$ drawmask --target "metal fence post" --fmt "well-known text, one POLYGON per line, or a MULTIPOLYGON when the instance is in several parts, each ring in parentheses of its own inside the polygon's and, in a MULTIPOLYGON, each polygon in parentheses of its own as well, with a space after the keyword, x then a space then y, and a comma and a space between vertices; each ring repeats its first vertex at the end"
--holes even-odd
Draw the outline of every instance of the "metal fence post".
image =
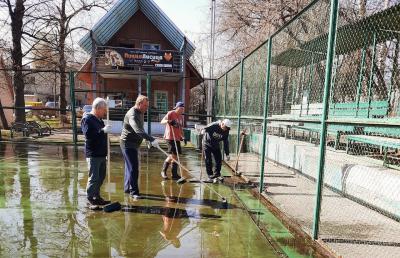
POLYGON ((239 92, 238 109, 238 117, 237 136, 237 146, 236 151, 237 149, 237 154, 239 154, 240 150, 239 151, 240 145, 240 135, 241 125, 240 127, 241 119, 242 101, 243 85, 243 81, 244 63, 244 59, 242 59, 240 65, 240 88, 239 92))
POLYGON ((260 185, 259 187, 260 195, 263 191, 264 181, 265 159, 266 151, 267 129, 268 105, 269 107, 269 98, 270 76, 270 70, 272 51, 272 36, 268 41, 267 47, 268 47, 267 57, 266 76, 265 88, 264 105, 263 130, 263 134, 261 156, 260 180, 260 185))
POLYGON ((150 136, 151 134, 151 75, 147 74, 146 81, 147 95, 149 103, 148 109, 147 112, 147 132, 150 136))
POLYGON ((311 61, 310 70, 308 86, 307 93, 308 94, 307 99, 307 107, 306 114, 309 115, 309 108, 311 92, 311 89, 314 76, 314 56, 312 52, 311 54, 311 61))
POLYGON ((76 119, 75 100, 75 91, 74 72, 72 71, 69 72, 70 91, 71 110, 71 114, 73 137, 73 142, 76 146, 77 142, 77 124, 76 119))
POLYGON ((303 72, 302 70, 303 74, 302 77, 300 79, 301 90, 300 95, 300 111, 299 116, 302 116, 303 104, 304 89, 303 85, 304 86, 306 74, 307 67, 305 67, 307 66, 303 67, 303 72))
POLYGON ((372 56, 370 73, 368 87, 368 103, 367 114, 367 118, 371 117, 370 116, 371 103, 372 87, 373 80, 374 76, 373 71, 374 73, 374 64, 376 56, 376 51, 377 37, 376 32, 374 32, 373 37, 373 43, 372 56))
POLYGON ((224 118, 226 117, 227 113, 227 107, 226 109, 227 103, 227 97, 228 81, 228 76, 227 78, 228 73, 226 73, 225 76, 225 89, 224 104, 224 118))
POLYGON ((365 45, 362 50, 362 54, 360 67, 359 76, 357 83, 357 87, 356 104, 356 117, 358 117, 359 108, 360 104, 360 100, 362 84, 362 80, 363 78, 365 65, 366 51, 367 46, 365 45))
POLYGON ((319 226, 321 206, 321 202, 323 182, 324 171, 325 165, 325 158, 327 126, 326 122, 328 114, 329 102, 329 95, 331 83, 332 67, 335 50, 336 33, 338 12, 338 0, 331 0, 329 31, 327 53, 325 76, 324 87, 323 108, 323 112, 321 120, 320 146, 319 153, 320 151, 318 173, 317 179, 316 194, 314 214, 313 225, 313 239, 316 240, 319 234, 319 226))
MULTIPOLYGON (((216 105, 217 101, 219 106, 218 94, 219 92, 218 87, 219 87, 218 83, 218 79, 216 79, 214 80, 215 84, 215 92, 213 98, 213 106, 212 104, 213 108, 211 109, 215 112, 212 112, 212 119, 213 121, 216 115, 215 111, 216 107, 216 105)), ((219 107, 218 110, 219 112, 219 107)))

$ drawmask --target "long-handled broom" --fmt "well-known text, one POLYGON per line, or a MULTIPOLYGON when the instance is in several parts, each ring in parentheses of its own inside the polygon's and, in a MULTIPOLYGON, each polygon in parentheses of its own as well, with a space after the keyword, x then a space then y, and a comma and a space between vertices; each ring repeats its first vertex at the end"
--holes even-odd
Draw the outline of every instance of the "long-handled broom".
POLYGON ((242 148, 244 140, 244 138, 246 134, 246 129, 245 129, 241 132, 240 137, 241 137, 239 149, 238 150, 236 159, 235 164, 234 171, 236 176, 240 176, 241 174, 242 173, 238 172, 238 166, 240 155, 242 148))
MULTIPOLYGON (((111 197, 111 192, 115 192, 116 191, 116 187, 115 183, 111 183, 110 174, 110 162, 111 158, 110 153, 110 137, 108 132, 107 135, 107 181, 106 190, 108 193, 108 198, 110 201, 111 197)), ((104 206, 103 209, 106 212, 111 212, 116 211, 121 209, 121 204, 118 202, 114 202, 104 206)), ((109 110, 109 97, 107 97, 107 125, 111 124, 110 123, 109 110)))
MULTIPOLYGON (((202 181, 194 175, 193 175, 189 169, 184 166, 179 162, 176 160, 172 158, 175 163, 176 163, 192 177, 196 179, 202 184, 221 198, 223 204, 223 208, 227 208, 228 206, 227 199, 215 190, 202 181)), ((158 149, 168 157, 169 155, 168 153, 159 146, 157 146, 157 150, 158 149)), ((176 182, 181 184, 186 183, 186 178, 182 177, 181 178, 181 179, 176 182)))
MULTIPOLYGON (((175 148, 177 156, 178 161, 180 164, 180 160, 179 153, 176 141, 175 133, 174 132, 174 128, 172 128, 173 126, 169 125, 171 128, 171 129, 173 137, 175 148)), ((182 178, 182 171, 181 167, 179 167, 180 170, 180 174, 182 178)))

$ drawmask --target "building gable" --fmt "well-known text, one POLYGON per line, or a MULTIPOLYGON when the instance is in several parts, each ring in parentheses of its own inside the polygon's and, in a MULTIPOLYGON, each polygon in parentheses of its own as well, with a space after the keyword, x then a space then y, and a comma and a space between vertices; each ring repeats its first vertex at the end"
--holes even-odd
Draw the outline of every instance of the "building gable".
POLYGON ((172 44, 144 14, 139 10, 128 20, 106 45, 108 46, 123 47, 138 48, 142 48, 142 43, 160 44, 160 49, 167 50, 178 50, 172 44))
POLYGON ((91 32, 97 45, 106 45, 115 35, 130 19, 137 12, 140 10, 165 37, 175 49, 181 49, 185 41, 187 42, 186 49, 186 57, 189 58, 193 53, 195 48, 193 44, 185 38, 186 37, 158 6, 151 0, 119 0, 94 26, 91 31, 86 34, 79 42, 79 44, 87 53, 91 53, 92 49, 92 43, 91 32))

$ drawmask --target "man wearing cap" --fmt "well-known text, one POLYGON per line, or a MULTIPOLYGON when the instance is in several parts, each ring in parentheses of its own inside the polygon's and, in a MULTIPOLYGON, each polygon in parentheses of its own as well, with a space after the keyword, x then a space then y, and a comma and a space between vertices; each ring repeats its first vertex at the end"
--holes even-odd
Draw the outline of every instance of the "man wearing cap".
POLYGON ((148 108, 149 102, 147 96, 139 95, 136 100, 135 105, 126 114, 123 121, 123 126, 120 139, 120 145, 125 163, 124 188, 124 192, 130 195, 135 200, 140 199, 140 194, 138 182, 139 170, 139 149, 143 139, 147 140, 154 147, 159 147, 158 141, 144 131, 144 114, 148 108))
POLYGON ((211 123, 205 127, 202 131, 203 135, 202 145, 205 157, 206 170, 208 177, 207 182, 211 182, 215 179, 222 180, 220 172, 221 172, 222 158, 219 142, 223 141, 224 145, 224 149, 226 156, 226 160, 228 161, 230 160, 229 151, 229 141, 228 139, 230 128, 232 124, 229 119, 224 119, 224 120, 211 123), (216 163, 215 167, 215 171, 213 174, 212 167, 212 156, 213 154, 216 163))
POLYGON ((168 153, 171 153, 164 162, 161 173, 162 179, 168 179, 167 172, 170 163, 172 163, 172 180, 179 180, 180 176, 178 173, 178 165, 172 160, 178 160, 177 156, 182 153, 180 141, 184 140, 183 139, 183 122, 184 102, 177 102, 173 110, 168 112, 165 116, 160 123, 166 125, 164 137, 166 139, 168 146, 168 153))

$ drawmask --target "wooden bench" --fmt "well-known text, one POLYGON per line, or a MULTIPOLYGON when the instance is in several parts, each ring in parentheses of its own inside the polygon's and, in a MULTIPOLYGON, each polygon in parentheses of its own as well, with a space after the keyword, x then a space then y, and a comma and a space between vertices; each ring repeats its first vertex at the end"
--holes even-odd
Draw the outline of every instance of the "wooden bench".
MULTIPOLYGON (((333 136, 335 140, 334 143, 334 149, 338 149, 340 145, 340 139, 342 135, 346 135, 351 134, 355 131, 354 126, 348 125, 338 125, 334 124, 336 125, 329 125, 327 130, 327 134, 333 136)), ((295 135, 295 131, 298 130, 305 132, 309 132, 310 142, 314 141, 312 136, 315 135, 315 139, 317 139, 319 134, 320 134, 321 129, 321 125, 317 123, 304 123, 304 125, 302 126, 293 126, 291 127, 292 131, 292 137, 293 139, 295 135)))
POLYGON ((387 116, 389 105, 388 101, 371 101, 370 106, 368 102, 359 102, 358 107, 356 102, 334 103, 330 104, 329 117, 333 118, 334 117, 343 117, 366 118, 382 118, 387 116))
MULTIPOLYGON (((387 165, 388 157, 388 150, 393 149, 396 153, 400 148, 400 139, 396 138, 392 138, 383 136, 367 135, 346 135, 347 143, 346 153, 351 154, 355 154, 354 150, 356 145, 358 144, 365 145, 370 145, 375 146, 380 149, 380 154, 384 155, 383 156, 383 166, 387 165)), ((360 153, 362 154, 362 150, 360 153)))

